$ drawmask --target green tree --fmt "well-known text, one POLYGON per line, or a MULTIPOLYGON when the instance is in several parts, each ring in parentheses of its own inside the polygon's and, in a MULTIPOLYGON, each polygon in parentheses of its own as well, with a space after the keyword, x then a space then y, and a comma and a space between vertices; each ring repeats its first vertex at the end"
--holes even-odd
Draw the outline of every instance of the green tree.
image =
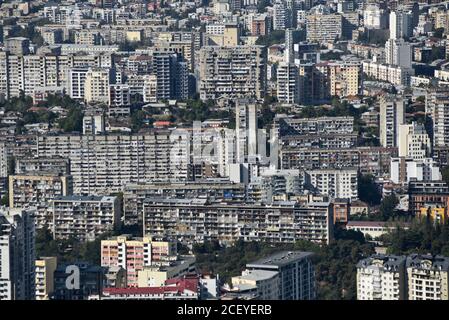
POLYGON ((64 118, 59 120, 59 125, 64 131, 65 132, 81 132, 82 130, 83 116, 83 112, 79 106, 71 106, 68 112, 68 116, 64 118))
POLYGON ((394 211, 399 202, 398 198, 393 194, 392 194, 388 196, 384 198, 383 197, 381 204, 379 208, 379 212, 383 221, 386 221, 393 217, 394 217, 394 211))
POLYGON ((380 204, 381 200, 381 194, 377 185, 374 180, 373 176, 369 175, 359 175, 358 182, 358 193, 360 200, 364 201, 370 205, 376 205, 380 204))
POLYGON ((269 34, 264 36, 260 36, 256 41, 256 45, 259 45, 270 46, 274 44, 280 44, 285 42, 285 31, 281 30, 274 30, 269 34))

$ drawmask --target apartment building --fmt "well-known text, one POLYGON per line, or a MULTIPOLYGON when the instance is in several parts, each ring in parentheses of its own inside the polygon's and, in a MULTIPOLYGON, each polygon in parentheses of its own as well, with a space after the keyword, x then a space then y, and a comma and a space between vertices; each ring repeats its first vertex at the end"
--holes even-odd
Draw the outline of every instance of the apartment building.
POLYGON ((202 100, 226 98, 251 97, 258 99, 263 99, 266 91, 266 50, 261 46, 230 46, 226 47, 212 46, 206 46, 200 49, 199 57, 199 87, 200 97, 202 100))
POLYGON ((148 287, 161 286, 168 280, 190 275, 196 273, 196 268, 195 264, 196 260, 195 256, 190 255, 188 256, 179 256, 177 260, 170 262, 169 264, 157 266, 145 266, 142 270, 138 271, 138 287, 148 287))
MULTIPOLYGON (((312 261, 313 253, 309 252, 291 251, 286 251, 277 253, 247 264, 246 269, 250 272, 255 272, 266 271, 277 272, 279 276, 279 293, 278 300, 312 300, 316 299, 316 284, 314 267, 312 261)), ((275 286, 273 286, 271 291, 275 290, 275 286)))
POLYGON ((343 34, 343 16, 339 14, 312 14, 307 16, 306 17, 306 36, 308 41, 315 42, 332 42, 338 39, 341 39, 343 34))
POLYGON ((400 157, 398 158, 391 158, 391 164, 390 175, 391 181, 398 184, 401 183, 408 183, 412 180, 419 181, 438 181, 442 179, 440 168, 435 160, 431 158, 416 159, 404 157, 400 157))
POLYGON ((38 137, 37 150, 38 156, 57 156, 69 159, 75 194, 108 194, 121 191, 126 184, 147 182, 157 180, 167 180, 172 179, 187 180, 189 173, 190 158, 191 132, 184 130, 169 131, 165 130, 155 130, 146 133, 129 135, 114 134, 106 135, 50 135, 38 137))
POLYGON ((151 237, 137 238, 132 238, 126 235, 122 235, 115 238, 101 241, 101 266, 108 267, 121 267, 126 270, 128 286, 137 286, 138 282, 138 272, 142 270, 146 267, 155 266, 166 266, 177 260, 177 253, 176 242, 157 239, 151 237))
POLYGON ((70 163, 68 159, 60 157, 36 157, 38 158, 21 157, 20 159, 16 159, 15 164, 15 171, 16 175, 29 175, 38 172, 54 172, 63 175, 70 175, 70 163))
POLYGON ((239 292, 247 292, 249 291, 254 292, 258 299, 263 300, 275 300, 279 299, 280 292, 280 281, 279 272, 275 271, 259 270, 243 270, 241 276, 232 277, 231 281, 232 285, 232 292, 238 291, 239 292))
POLYGON ((360 173, 365 175, 370 174, 374 176, 385 177, 389 177, 390 173, 390 169, 391 157, 398 157, 398 148, 392 147, 385 148, 383 147, 358 147, 359 157, 359 169, 360 173))
POLYGON ((298 69, 294 64, 288 63, 280 63, 277 69, 277 98, 280 103, 292 104, 296 104, 300 102, 300 79, 298 69))
POLYGON ((318 170, 323 168, 332 169, 351 168, 358 167, 360 155, 358 149, 354 148, 346 149, 326 149, 295 147, 285 147, 283 146, 280 151, 280 161, 281 169, 287 169, 318 170))
POLYGON ((163 199, 168 198, 186 199, 193 198, 212 198, 219 202, 244 202, 246 198, 246 191, 244 185, 230 182, 226 180, 205 180, 203 181, 194 181, 190 182, 174 181, 170 183, 163 182, 159 182, 136 184, 127 184, 124 188, 123 192, 124 210, 124 220, 125 224, 134 224, 141 220, 144 203, 146 198, 159 198, 163 199))
POLYGON ((397 147, 399 143, 399 129, 400 125, 405 124, 405 105, 404 100, 400 97, 392 95, 383 95, 380 100, 380 141, 382 146, 387 147, 397 147))
POLYGON ((402 39, 388 39, 385 45, 385 62, 390 65, 398 66, 411 69, 412 65, 412 49, 411 44, 406 42, 402 39))
POLYGON ((0 300, 35 300, 35 231, 33 215, 35 210, 29 209, 7 209, 6 211, 2 209, 0 213, 0 300))
POLYGON ((308 171, 306 172, 310 177, 310 183, 313 189, 319 192, 319 194, 327 195, 332 198, 346 198, 356 200, 358 197, 358 170, 355 168, 347 168, 343 169, 334 170, 324 169, 319 169, 308 171))
POLYGON ((90 103, 97 102, 107 104, 109 103, 109 98, 110 70, 104 69, 94 68, 96 69, 89 69, 86 74, 84 82, 84 98, 85 102, 90 103))
POLYGON ((14 97, 19 97, 22 91, 26 95, 32 96, 36 88, 55 87, 62 87, 66 89, 71 98, 84 99, 84 82, 87 71, 91 67, 112 68, 112 62, 111 53, 94 53, 90 55, 82 54, 67 54, 45 53, 37 55, 14 55, 7 52, 0 52, 0 78, 3 79, 0 83, 0 90, 5 96, 5 98, 14 97))
POLYGON ((408 300, 449 300, 449 282, 448 278, 449 268, 449 258, 441 256, 423 255, 413 254, 407 257, 406 265, 408 286, 408 300))
POLYGON ((81 241, 93 241, 100 235, 107 232, 111 232, 119 225, 121 216, 121 209, 118 197, 106 196, 79 196, 74 195, 70 196, 57 196, 50 200, 50 210, 53 220, 53 237, 56 239, 68 239, 73 237, 81 241))
POLYGON ((356 96, 360 93, 361 83, 361 66, 359 63, 349 62, 343 63, 328 63, 327 66, 328 70, 327 72, 329 79, 329 92, 330 96, 346 97, 349 96, 356 96))
POLYGON ((410 181, 408 190, 409 200, 409 211, 413 214, 418 217, 422 216, 423 213, 427 215, 429 209, 440 208, 447 209, 449 201, 449 188, 444 181, 410 181))
POLYGON ((252 18, 250 28, 251 35, 256 36, 263 36, 268 35, 271 29, 271 21, 267 14, 258 14, 252 18))
POLYGON ((98 31, 94 30, 83 29, 81 30, 77 30, 74 34, 74 43, 80 45, 85 45, 89 46, 94 45, 99 45, 102 40, 100 35, 98 31))
POLYGON ((129 85, 125 84, 114 84, 109 86, 109 100, 108 105, 111 106, 130 106, 131 104, 130 89, 129 85))
POLYGON ((405 124, 399 125, 399 139, 398 141, 399 157, 409 157, 413 159, 422 159, 430 156, 432 145, 430 138, 423 124, 419 124, 415 122, 410 123, 412 124, 405 124))
POLYGON ((4 43, 6 51, 10 52, 11 54, 21 56, 29 54, 30 50, 30 41, 28 38, 22 37, 11 37, 13 38, 8 38, 4 40, 4 43))
POLYGON ((72 194, 72 183, 71 176, 52 173, 38 172, 33 174, 17 175, 9 175, 9 204, 10 208, 35 208, 36 210, 35 218, 36 228, 52 228, 53 222, 52 216, 49 210, 49 201, 58 196, 66 196, 72 194))
POLYGON ((153 71, 157 78, 157 90, 156 92, 157 100, 170 99, 180 99, 184 100, 188 98, 189 94, 188 63, 183 60, 180 54, 168 53, 157 51, 153 55, 153 71))
POLYGON ((145 235, 167 236, 188 244, 205 241, 216 240, 225 243, 231 243, 240 239, 246 241, 261 241, 290 243, 301 239, 321 243, 328 243, 332 237, 332 204, 327 202, 312 202, 301 205, 293 201, 275 202, 267 204, 212 203, 206 199, 146 199, 143 210, 143 223, 145 235))
POLYGON ((390 12, 389 20, 390 34, 390 39, 394 39, 407 38, 413 35, 413 26, 412 22, 413 18, 412 13, 400 10, 390 12))
POLYGON ((386 10, 379 7, 378 5, 374 4, 369 4, 364 8, 363 13, 363 18, 364 24, 363 22, 364 27, 368 28, 369 29, 384 29, 387 27, 388 23, 388 15, 386 10))
POLYGON ((408 68, 400 66, 391 65, 373 61, 363 61, 362 64, 363 73, 364 73, 369 77, 379 81, 385 81, 398 86, 405 86, 410 85, 411 77, 415 75, 415 72, 413 68, 408 68))
POLYGON ((308 118, 293 118, 282 116, 277 116, 275 119, 275 126, 278 130, 280 136, 292 134, 299 135, 321 135, 352 134, 354 131, 354 118, 349 116, 345 117, 330 117, 308 118))
POLYGON ((35 279, 36 287, 36 300, 49 300, 52 295, 54 291, 54 273, 57 267, 57 257, 43 257, 36 260, 35 263, 35 267, 36 281, 35 279))
POLYGON ((435 146, 446 146, 449 142, 449 128, 448 130, 449 122, 449 102, 442 101, 438 101, 433 107, 431 111, 432 120, 433 124, 434 131, 433 144, 435 146))
POLYGON ((358 143, 358 133, 351 133, 349 134, 319 134, 291 135, 287 135, 280 137, 281 146, 292 147, 302 147, 322 149, 348 149, 357 147, 358 143))
POLYGON ((357 300, 407 300, 407 290, 406 257, 404 256, 386 255, 375 255, 357 262, 357 300))

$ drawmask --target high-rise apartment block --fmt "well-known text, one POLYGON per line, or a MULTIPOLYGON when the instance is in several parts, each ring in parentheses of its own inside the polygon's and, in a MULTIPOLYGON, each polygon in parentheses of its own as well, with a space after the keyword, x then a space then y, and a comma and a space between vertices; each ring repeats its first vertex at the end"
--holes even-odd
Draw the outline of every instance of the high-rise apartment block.
POLYGON ((6 211, 2 210, 0 213, 0 300, 34 300, 35 296, 35 229, 33 216, 34 210, 16 209, 9 209, 6 211))
POLYGON ((55 135, 39 136, 37 152, 39 156, 61 156, 69 159, 75 194, 96 194, 118 192, 128 183, 148 182, 157 179, 167 180, 174 179, 187 180, 189 174, 191 133, 183 131, 175 132, 164 130, 156 131, 139 134, 127 135, 112 134, 108 135, 55 135))
POLYGON ((288 63, 280 63, 277 69, 277 97, 279 102, 289 104, 296 104, 300 102, 300 78, 298 68, 294 64, 288 63))
POLYGON ((176 243, 171 241, 159 240, 148 237, 135 239, 124 235, 111 239, 101 241, 101 265, 105 267, 121 267, 126 270, 127 276, 127 282, 128 286, 137 286, 138 282, 138 272, 144 269, 145 267, 169 265, 173 261, 177 260, 177 254, 176 243))
POLYGON ((421 159, 430 156, 432 145, 428 134, 423 124, 419 124, 413 121, 412 124, 403 124, 399 126, 399 142, 398 140, 399 156, 402 157, 410 157, 414 159, 421 159))
POLYGON ((314 267, 312 261, 313 253, 307 252, 292 251, 290 252, 280 252, 247 264, 246 268, 249 272, 266 271, 277 272, 279 275, 279 300, 314 300, 316 297, 316 284, 314 267))
POLYGON ((226 98, 252 97, 258 99, 263 99, 266 91, 266 50, 261 46, 231 46, 227 47, 207 46, 202 48, 200 52, 199 69, 199 87, 200 97, 202 100, 226 98))
POLYGON ((334 40, 341 39, 343 32, 343 16, 339 14, 311 14, 306 17, 306 24, 307 40, 313 42, 333 42, 334 40))
POLYGON ((19 175, 9 175, 9 204, 10 208, 28 208, 33 207, 36 209, 35 222, 37 228, 52 228, 53 220, 49 207, 49 201, 58 196, 66 196, 72 194, 72 181, 70 176, 51 173, 37 173, 33 174, 19 175))
POLYGON ((56 239, 64 239, 75 238, 81 241, 90 241, 94 240, 100 235, 107 232, 111 232, 120 225, 121 209, 118 197, 106 196, 58 196, 53 198, 50 202, 50 209, 53 219, 53 237, 56 239))
POLYGON ((386 41, 385 48, 385 62, 388 64, 410 69, 412 66, 412 48, 410 44, 406 42, 402 39, 390 39, 386 41))
POLYGON ((326 202, 309 202, 305 204, 300 204, 293 201, 275 202, 267 204, 212 203, 205 199, 149 199, 144 203, 143 214, 144 235, 166 236, 190 244, 210 240, 216 240, 228 243, 232 243, 240 239, 246 241, 293 242, 301 239, 321 243, 329 243, 333 235, 332 203, 326 202))
POLYGON ((391 95, 383 95, 380 100, 380 141, 382 146, 387 147, 397 147, 399 142, 399 126, 405 123, 405 104, 403 99, 397 96, 391 95))
POLYGON ((411 36, 413 32, 413 17, 411 13, 403 11, 392 11, 389 18, 390 30, 390 39, 394 39, 407 38, 411 36))
POLYGON ((110 70, 98 69, 91 69, 86 73, 84 93, 84 98, 87 103, 97 102, 101 102, 107 104, 109 103, 109 94, 110 74, 110 70))

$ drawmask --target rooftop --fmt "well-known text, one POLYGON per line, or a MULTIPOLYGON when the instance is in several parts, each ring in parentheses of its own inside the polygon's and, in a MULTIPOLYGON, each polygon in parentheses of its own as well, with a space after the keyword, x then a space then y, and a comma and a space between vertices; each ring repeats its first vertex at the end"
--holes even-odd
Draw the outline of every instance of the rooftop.
POLYGON ((262 258, 246 265, 249 268, 256 268, 262 266, 276 266, 281 267, 293 262, 307 258, 309 258, 315 254, 311 252, 291 251, 284 251, 272 255, 267 257, 262 258))

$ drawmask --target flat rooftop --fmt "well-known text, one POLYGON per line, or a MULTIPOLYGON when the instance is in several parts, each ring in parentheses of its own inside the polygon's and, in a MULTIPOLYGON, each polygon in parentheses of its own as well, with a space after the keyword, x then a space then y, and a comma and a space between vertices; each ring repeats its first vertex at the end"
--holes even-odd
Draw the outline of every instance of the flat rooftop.
POLYGON ((274 266, 281 267, 293 262, 299 260, 310 257, 315 254, 311 252, 291 251, 284 251, 260 259, 246 265, 246 267, 251 268, 263 267, 270 266, 274 266))

